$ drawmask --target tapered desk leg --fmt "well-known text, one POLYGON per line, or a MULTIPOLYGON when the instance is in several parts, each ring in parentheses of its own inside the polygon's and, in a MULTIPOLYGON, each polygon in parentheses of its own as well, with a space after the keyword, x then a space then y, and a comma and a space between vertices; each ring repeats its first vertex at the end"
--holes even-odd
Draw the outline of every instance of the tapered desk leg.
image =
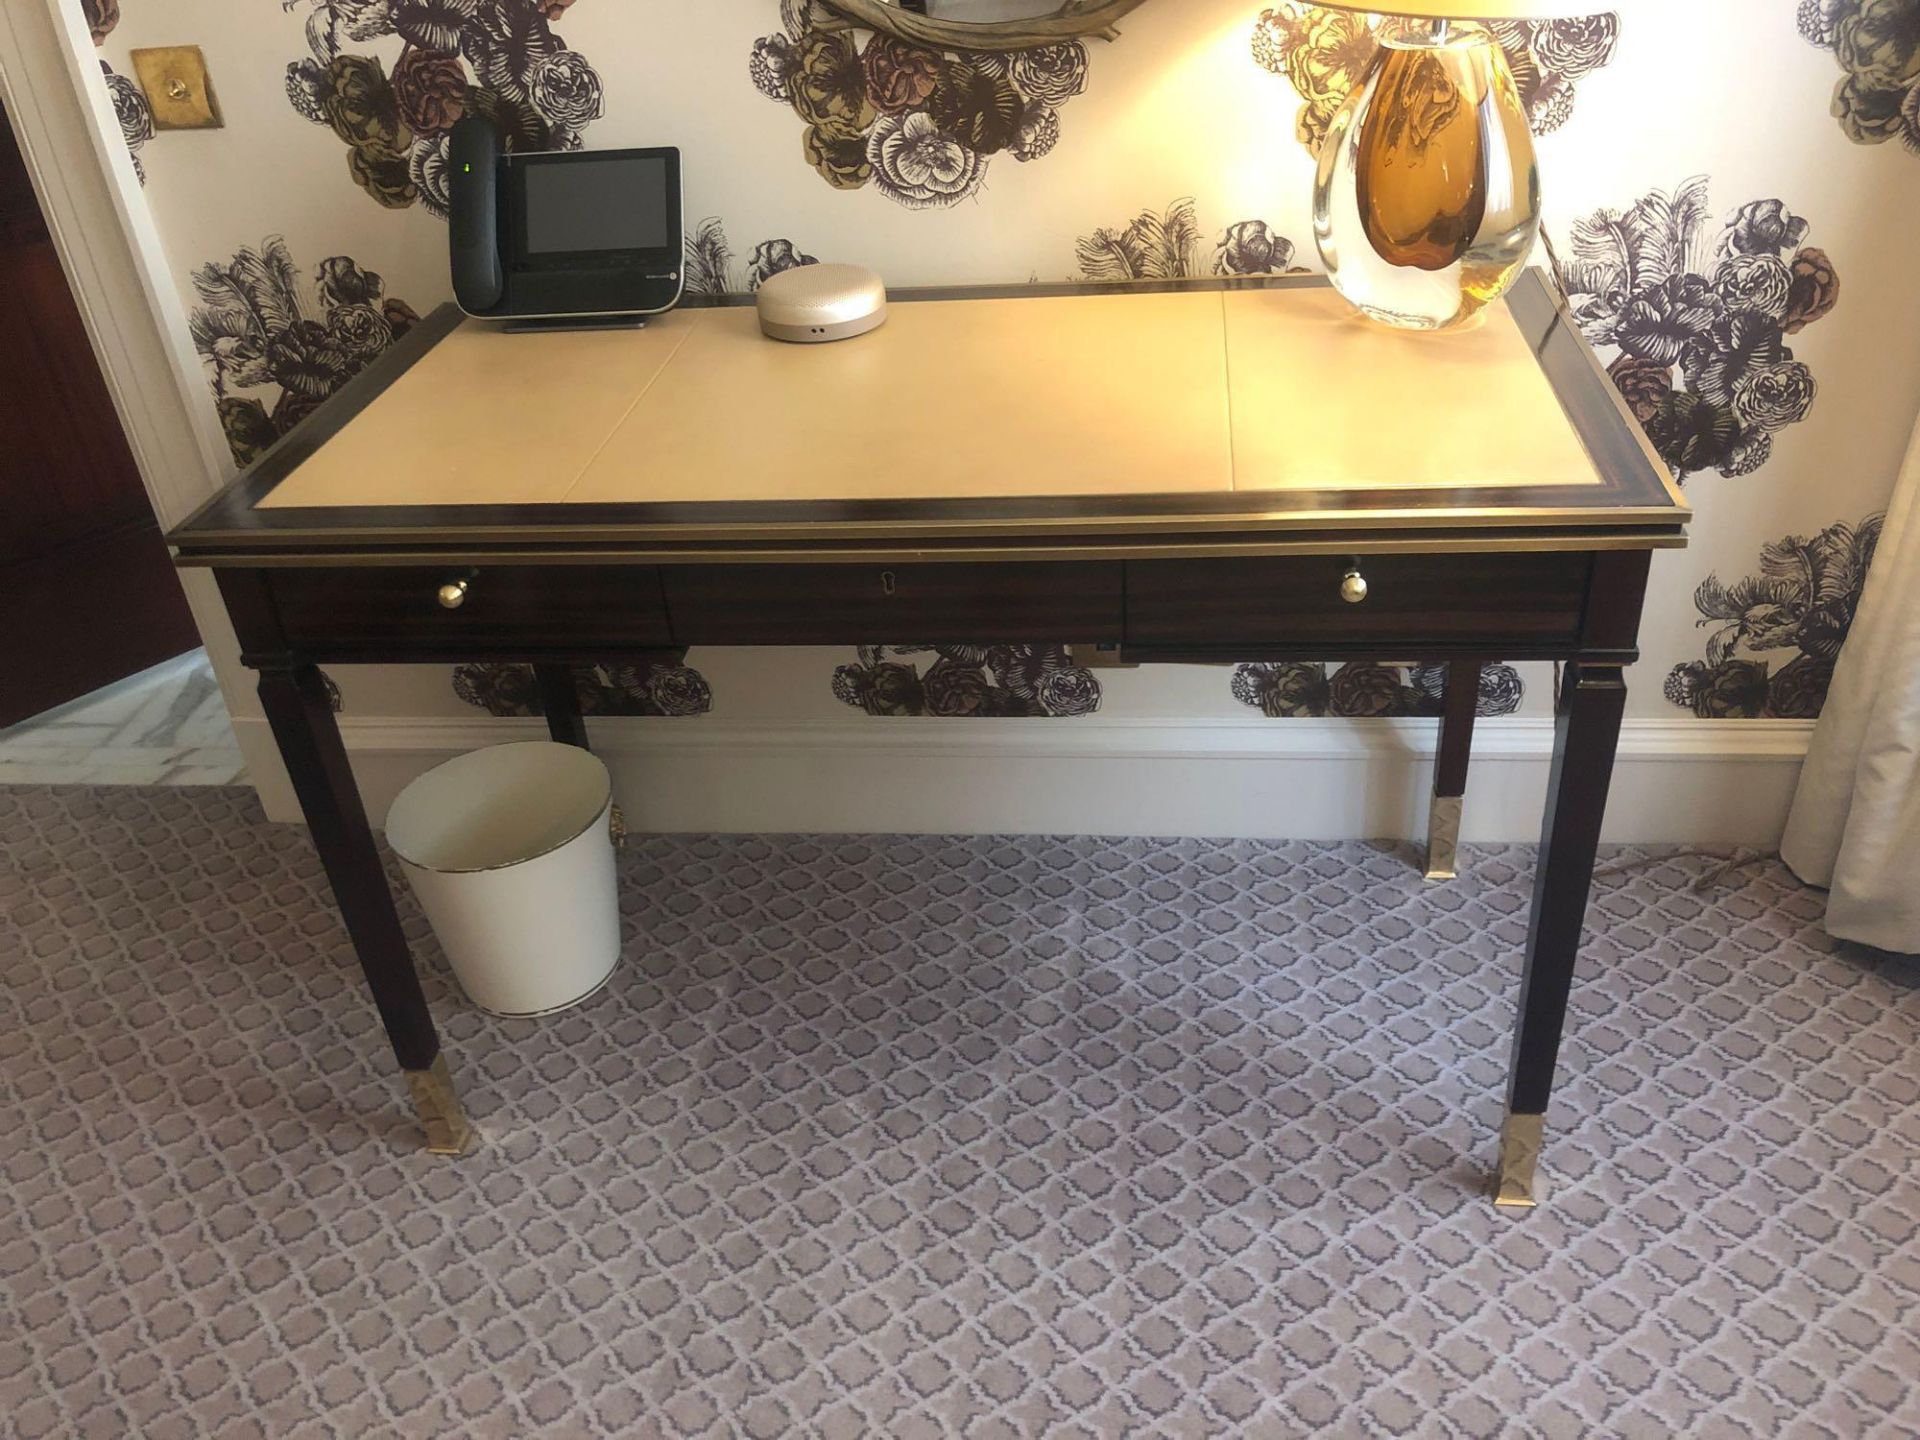
POLYGON ((469 1148, 475 1135, 460 1106, 393 901, 380 856, 341 741, 323 678, 315 667, 306 665, 261 671, 259 695, 364 974, 426 1132, 429 1150, 456 1155, 469 1148))
POLYGON ((1587 905, 1626 697, 1619 665, 1568 664, 1558 703, 1555 749, 1533 899, 1531 923, 1512 1062, 1508 1116, 1503 1127, 1501 1161, 1495 1197, 1500 1205, 1532 1206, 1541 1198, 1537 1164, 1587 905))
MULTIPOLYGON (((566 665, 536 664, 533 669, 551 739, 556 743, 570 745, 585 750, 591 749, 572 668, 566 665)), ((616 803, 611 807, 611 831, 616 848, 624 848, 627 837, 627 827, 622 808, 616 803)))
POLYGON ((563 664, 537 664, 532 667, 552 741, 585 749, 590 748, 586 726, 581 710, 571 667, 563 664))
POLYGON ((1478 663, 1455 661, 1449 664, 1440 728, 1433 789, 1429 815, 1426 878, 1436 880, 1455 878, 1457 870, 1457 853, 1482 668, 1478 663))

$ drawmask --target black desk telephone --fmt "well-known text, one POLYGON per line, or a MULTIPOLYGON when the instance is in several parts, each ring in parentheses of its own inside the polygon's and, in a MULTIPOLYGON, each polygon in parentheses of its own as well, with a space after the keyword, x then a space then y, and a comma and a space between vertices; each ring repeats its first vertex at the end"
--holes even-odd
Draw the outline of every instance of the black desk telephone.
POLYGON ((463 311, 475 317, 513 320, 525 328, 587 328, 632 325, 675 306, 683 291, 681 155, 673 148, 504 154, 496 128, 484 118, 469 117, 456 124, 450 136, 450 254, 455 295, 463 311))

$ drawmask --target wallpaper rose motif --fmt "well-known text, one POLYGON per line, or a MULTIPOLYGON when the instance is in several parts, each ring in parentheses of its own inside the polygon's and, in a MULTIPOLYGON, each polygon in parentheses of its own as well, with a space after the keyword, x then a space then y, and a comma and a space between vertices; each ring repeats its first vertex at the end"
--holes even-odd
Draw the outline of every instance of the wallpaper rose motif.
POLYGON ((402 300, 385 295, 383 278, 342 255, 320 261, 310 282, 303 280, 282 238, 266 238, 259 250, 242 249, 227 263, 209 262, 193 272, 191 280, 201 302, 188 316, 193 342, 209 370, 221 423, 237 464, 246 466, 416 323, 419 315, 402 300))
MULTIPOLYGON (((1191 278, 1209 273, 1209 261, 1202 259, 1203 240, 1194 199, 1183 197, 1158 213, 1149 207, 1119 229, 1101 228, 1075 242, 1080 279, 1092 282, 1191 278)), ((1295 245, 1260 219, 1233 223, 1220 234, 1210 253, 1210 273, 1217 276, 1300 273, 1304 267, 1294 267, 1295 245)))
MULTIPOLYGON (((493 119, 509 151, 580 149, 582 132, 604 112, 601 77, 581 54, 568 48, 549 23, 562 17, 574 0, 306 0, 309 57, 287 66, 287 97, 297 113, 332 130, 348 146, 348 170, 355 183, 386 208, 406 208, 418 203, 442 218, 448 213, 448 131, 468 113, 493 119), (403 44, 389 71, 377 56, 347 52, 346 47, 394 39, 403 44)), ((283 0, 289 10, 303 0, 283 0)))
POLYGON ((841 701, 870 715, 893 717, 991 717, 1064 718, 1092 714, 1101 707, 1103 688, 1091 671, 1076 664, 1064 645, 918 646, 859 646, 859 663, 838 667, 832 679, 833 692, 841 701), (935 655, 924 675, 916 665, 887 657, 935 655))
POLYGON ((146 183, 146 173, 139 151, 154 135, 154 116, 144 93, 135 82, 115 72, 107 62, 101 61, 101 68, 122 134, 123 142, 127 145, 136 175, 143 187, 146 183))
POLYGON ((1051 152, 1061 136, 1060 109, 1086 89, 1090 59, 1083 43, 1069 41, 1009 55, 931 51, 879 34, 827 26, 812 5, 789 0, 782 4, 783 30, 755 42, 748 69, 756 88, 770 99, 791 106, 804 125, 802 155, 830 186, 846 191, 872 186, 898 205, 918 209, 948 208, 979 193, 992 157, 1006 153, 1025 163, 1051 152))
MULTIPOLYGON (((1317 154, 1335 115, 1372 64, 1378 50, 1371 15, 1321 8, 1301 0, 1287 0, 1260 13, 1252 39, 1253 58, 1261 67, 1291 82, 1303 101, 1296 123, 1296 139, 1317 154)), ((1494 22, 1487 27, 1504 52, 1535 134, 1547 134, 1563 126, 1574 111, 1575 82, 1613 60, 1620 24, 1612 12, 1557 20, 1494 22)))
POLYGON ((89 28, 92 41, 97 46, 102 45, 120 21, 120 0, 80 0, 81 9, 89 28))
MULTIPOLYGON (((684 664, 685 651, 645 656, 637 662, 574 668, 573 677, 581 712, 590 716, 696 716, 712 711, 712 688, 700 672, 684 664)), ((453 691, 463 701, 498 717, 529 717, 544 713, 531 666, 510 663, 464 664, 453 669, 453 691)))
POLYGON ((1874 513, 1855 526, 1838 522, 1810 539, 1794 534, 1762 547, 1759 572, 1728 587, 1712 574, 1695 591, 1700 627, 1714 627, 1704 659, 1676 666, 1665 681, 1665 698, 1703 718, 1816 718, 1824 707, 1837 657, 1854 622, 1885 516, 1874 513), (1776 670, 1757 655, 1797 652, 1776 670))
POLYGON ((734 268, 734 256, 721 219, 710 217, 699 222, 694 232, 685 237, 685 292, 696 295, 724 295, 755 291, 768 279, 787 270, 820 263, 817 258, 804 252, 790 239, 782 238, 765 241, 756 246, 747 264, 744 282, 734 268))
MULTIPOLYGON (((1436 717, 1443 713, 1447 668, 1444 664, 1404 668, 1368 662, 1347 663, 1329 675, 1326 664, 1303 662, 1244 664, 1235 669, 1230 686, 1234 698, 1272 718, 1369 718, 1436 717)), ((1505 716, 1518 710, 1524 698, 1524 683, 1511 665, 1495 664, 1482 669, 1476 711, 1482 717, 1505 716)))
POLYGON ((1755 200, 1734 211, 1713 235, 1706 177, 1693 177, 1671 193, 1654 190, 1623 213, 1605 208, 1575 223, 1566 280, 1577 318, 1589 342, 1618 352, 1609 369, 1618 388, 1677 477, 1712 468, 1728 478, 1749 474, 1768 461, 1777 434, 1807 417, 1818 391, 1811 368, 1795 358, 1785 339, 1830 314, 1839 299, 1839 277, 1825 250, 1804 245, 1810 226, 1778 199, 1755 200))
POLYGON ((1843 77, 1836 83, 1831 110, 1846 135, 1858 144, 1881 144, 1898 136, 1910 151, 1920 155, 1920 0, 1803 0, 1798 9, 1798 25, 1804 38, 1834 53, 1843 77))

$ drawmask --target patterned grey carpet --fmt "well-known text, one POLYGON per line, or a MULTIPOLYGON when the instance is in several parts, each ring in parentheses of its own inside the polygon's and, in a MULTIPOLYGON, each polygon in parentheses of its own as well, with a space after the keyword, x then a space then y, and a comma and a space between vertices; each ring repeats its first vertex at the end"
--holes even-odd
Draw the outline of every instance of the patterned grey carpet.
POLYGON ((428 986, 486 1148, 458 1163, 424 1155, 303 832, 264 824, 244 791, 0 790, 0 1429, 13 1436, 1374 1436, 1914 1436, 1920 1420, 1920 978, 1900 961, 1839 949, 1818 931, 1819 900, 1769 863, 1694 893, 1708 860, 1635 856, 1603 881, 1551 1138, 1551 1206, 1518 1216, 1486 1204, 1531 855, 1478 849, 1462 881, 1430 888, 1391 847, 1021 839, 638 839, 624 861, 631 959, 590 1006, 548 1023, 495 1021, 467 1009, 434 967, 428 986))

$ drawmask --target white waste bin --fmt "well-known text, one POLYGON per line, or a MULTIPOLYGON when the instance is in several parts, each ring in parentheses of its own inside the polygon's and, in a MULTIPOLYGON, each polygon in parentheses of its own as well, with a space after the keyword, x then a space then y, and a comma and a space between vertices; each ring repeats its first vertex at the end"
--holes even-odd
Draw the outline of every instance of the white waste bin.
POLYGON ((563 1009, 591 996, 611 977, 620 949, 609 774, 602 760, 577 747, 542 741, 510 744, 478 750, 437 766, 408 785, 389 809, 385 832, 460 984, 478 1007, 503 1016, 532 1016, 563 1009))

